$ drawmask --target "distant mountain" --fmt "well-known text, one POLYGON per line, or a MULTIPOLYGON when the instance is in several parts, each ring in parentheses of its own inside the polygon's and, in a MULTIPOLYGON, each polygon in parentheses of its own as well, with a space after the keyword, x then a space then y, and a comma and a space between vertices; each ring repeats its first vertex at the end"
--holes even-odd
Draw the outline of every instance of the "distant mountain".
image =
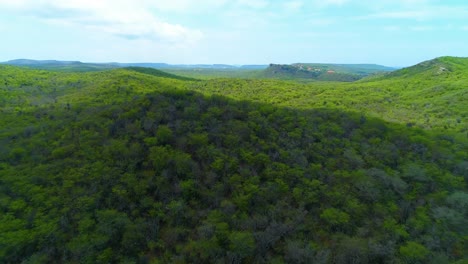
POLYGON ((130 66, 141 67, 146 67, 158 69, 229 69, 234 69, 232 70, 239 69, 266 69, 269 65, 240 65, 218 64, 176 64, 156 63, 116 63, 118 65, 126 67, 130 66))
POLYGON ((6 62, 0 63, 3 64, 16 66, 27 67, 37 69, 49 70, 56 71, 72 71, 76 72, 97 71, 110 69, 122 67, 115 63, 85 63, 78 61, 69 61, 47 60, 41 60, 19 59, 16 60, 11 60, 6 62))
POLYGON ((55 65, 57 64, 62 65, 77 64, 81 64, 81 62, 77 61, 68 61, 48 60, 39 60, 21 59, 15 59, 17 60, 12 60, 2 63, 5 64, 14 65, 18 66, 23 65, 55 65))
POLYGON ((171 65, 164 63, 112 63, 115 65, 121 67, 142 67, 159 69, 170 68, 171 66, 171 65))
POLYGON ((260 69, 265 69, 269 66, 267 65, 244 65, 240 66, 240 68, 245 69, 253 69, 251 70, 260 69))
POLYGON ((381 72, 388 72, 396 69, 380 65, 370 64, 331 64, 309 63, 298 63, 289 65, 272 64, 262 73, 263 77, 269 78, 288 79, 310 79, 326 81, 355 81, 367 76, 381 72))
POLYGON ((277 78, 281 79, 286 78, 297 78, 312 79, 316 79, 320 74, 321 73, 316 71, 310 70, 302 69, 293 65, 270 64, 270 65, 263 73, 265 77, 277 78))
POLYGON ((69 71, 95 71, 102 70, 125 67, 142 67, 158 69, 230 69, 234 70, 239 69, 264 69, 268 67, 268 65, 239 65, 217 64, 179 64, 155 63, 119 63, 115 62, 107 63, 85 63, 78 61, 69 61, 47 60, 16 59, 0 63, 3 64, 27 67, 46 70, 69 71))

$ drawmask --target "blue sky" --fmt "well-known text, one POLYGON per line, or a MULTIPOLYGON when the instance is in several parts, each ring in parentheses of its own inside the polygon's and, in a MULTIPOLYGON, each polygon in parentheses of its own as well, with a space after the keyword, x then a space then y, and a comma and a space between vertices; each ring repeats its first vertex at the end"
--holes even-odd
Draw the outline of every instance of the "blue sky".
POLYGON ((0 61, 19 58, 42 59, 77 60, 88 62, 159 62, 192 64, 200 63, 255 64, 309 62, 350 63, 374 63, 392 66, 408 66, 424 60, 446 55, 468 57, 468 2, 464 0, 301 0, 77 0, 0 0, 0 61))

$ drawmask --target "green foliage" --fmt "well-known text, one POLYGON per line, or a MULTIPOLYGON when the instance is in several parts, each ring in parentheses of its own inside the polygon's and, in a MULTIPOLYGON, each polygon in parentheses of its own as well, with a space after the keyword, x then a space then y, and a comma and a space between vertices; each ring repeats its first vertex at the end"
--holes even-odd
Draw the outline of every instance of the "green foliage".
POLYGON ((366 76, 380 72, 391 71, 393 69, 377 65, 355 64, 357 65, 351 64, 348 65, 344 64, 323 64, 299 63, 298 64, 286 65, 270 64, 270 66, 258 75, 261 78, 289 79, 312 80, 329 81, 350 82, 358 80, 366 76))
POLYGON ((164 71, 173 74, 180 76, 184 76, 188 78, 191 78, 204 80, 220 78, 244 78, 255 79, 261 77, 262 70, 257 69, 233 68, 228 68, 224 69, 220 68, 216 69, 205 68, 201 68, 193 67, 195 68, 177 69, 164 69, 164 71))
MULTIPOLYGON (((405 90, 404 83, 418 87, 413 81, 386 80, 344 84, 304 84, 271 80, 234 80, 186 81, 123 69, 93 73, 57 73, 0 66, 0 212, 0 263, 121 263, 226 263, 394 263, 403 262, 424 263, 432 259, 454 262, 466 258, 467 216, 467 144, 457 126, 444 134, 407 125, 404 116, 387 123, 376 115, 388 120, 386 108, 416 118, 424 111, 417 108, 400 109, 406 102, 390 105, 378 99, 398 91, 409 98, 419 93, 405 90), (386 84, 386 89, 376 92, 371 88, 386 84)), ((459 83, 453 83, 453 90, 439 93, 450 98, 463 91, 459 83)), ((453 107, 466 115, 461 99, 453 107)), ((442 116, 430 122, 437 128, 446 116, 442 116)), ((430 102, 437 104, 439 97, 430 102)))
POLYGON ((427 77, 442 76, 447 77, 450 72, 466 71, 466 69, 468 66, 468 58, 463 58, 451 57, 445 56, 447 57, 441 57, 434 59, 422 62, 416 65, 409 67, 390 73, 387 77, 411 77, 415 75, 426 75, 427 77))
POLYGON ((171 78, 181 80, 195 80, 197 79, 180 76, 155 69, 151 68, 139 67, 127 67, 124 69, 137 72, 154 76, 158 77, 171 78))
POLYGON ((320 214, 320 218, 329 224, 333 226, 336 226, 343 225, 349 222, 350 218, 350 217, 347 213, 335 208, 327 208, 320 214))
POLYGON ((425 263, 426 259, 429 254, 429 250, 425 247, 417 242, 409 241, 400 247, 399 252, 407 263, 425 263))
POLYGON ((410 127, 414 126, 425 129, 430 129, 440 133, 449 140, 455 136, 466 140, 468 131, 467 114, 464 106, 468 104, 468 92, 464 85, 468 78, 468 73, 464 68, 442 75, 428 75, 424 73, 416 73, 406 76, 376 78, 349 83, 327 82, 315 82, 304 84, 296 81, 220 79, 191 84, 186 88, 208 94, 214 94, 221 95, 238 100, 246 100, 299 109, 314 109, 323 107, 357 112, 367 116, 377 117, 390 122, 396 122, 410 127))
POLYGON ((234 232, 230 233, 228 240, 229 240, 229 251, 241 258, 244 258, 250 256, 254 253, 255 247, 255 241, 253 236, 250 232, 246 232, 244 231, 242 232, 234 232))

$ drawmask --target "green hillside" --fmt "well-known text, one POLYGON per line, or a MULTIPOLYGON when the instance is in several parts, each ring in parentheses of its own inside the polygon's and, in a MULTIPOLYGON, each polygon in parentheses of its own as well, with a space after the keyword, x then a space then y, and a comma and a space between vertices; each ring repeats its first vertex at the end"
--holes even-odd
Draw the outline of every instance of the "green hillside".
POLYGON ((294 81, 233 79, 193 80, 146 68, 127 68, 96 72, 55 72, 0 65, 0 263, 11 263, 462 263, 468 256, 468 186, 467 75, 462 58, 441 58, 450 71, 435 76, 430 70, 414 70, 351 83, 333 82, 298 83, 294 81))
POLYGON ((295 63, 294 66, 311 71, 316 71, 314 70, 323 71, 332 71, 341 73, 357 75, 362 76, 366 76, 378 73, 387 72, 391 72, 397 69, 394 68, 375 64, 337 64, 315 63, 295 63))
POLYGON ((181 76, 197 79, 202 79, 206 80, 210 79, 227 78, 257 79, 261 77, 262 69, 240 68, 215 69, 203 68, 186 68, 184 69, 164 69, 166 72, 181 76))
POLYGON ((399 70, 392 73, 371 78, 365 78, 360 81, 348 83, 336 82, 315 82, 307 84, 299 84, 295 81, 222 79, 212 80, 205 83, 192 84, 189 88, 208 94, 217 94, 241 100, 252 100, 282 106, 304 109, 321 107, 334 108, 361 113, 383 119, 387 121, 428 129, 432 129, 446 133, 456 132, 457 135, 461 135, 466 139, 468 135, 468 112, 466 107, 468 103, 468 90, 466 84, 468 80, 468 66, 465 58, 444 57, 433 61, 444 61, 443 67, 451 70, 438 74, 437 70, 442 66, 420 66, 426 64, 433 65, 432 61, 422 63, 415 66, 399 70))
POLYGON ((263 78, 285 79, 286 80, 296 79, 309 80, 329 81, 352 82, 363 78, 367 76, 379 73, 392 71, 396 69, 379 65, 367 64, 332 64, 310 63, 297 63, 289 65, 272 64, 266 69, 258 74, 258 77, 263 78))
POLYGON ((441 57, 434 59, 422 62, 416 65, 392 72, 386 77, 407 77, 411 78, 417 75, 421 77, 427 77, 431 79, 435 78, 444 77, 466 74, 468 71, 468 58, 450 57, 441 57))
MULTIPOLYGON (((78 61, 39 60, 22 59, 18 59, 0 63, 4 65, 16 66, 34 69, 61 72, 86 72, 101 71, 120 68, 131 68, 135 69, 140 68, 145 68, 147 72, 151 69, 158 70, 162 70, 165 72, 197 79, 210 79, 222 77, 235 78, 257 78, 260 72, 268 67, 267 65, 236 65, 214 64, 177 64, 155 63, 86 63, 78 61)), ((151 73, 156 73, 156 70, 151 73)))
POLYGON ((128 70, 137 72, 151 75, 156 77, 160 77, 176 79, 181 80, 196 80, 196 79, 177 75, 165 72, 165 71, 158 70, 153 68, 137 67, 126 67, 125 70, 128 70))

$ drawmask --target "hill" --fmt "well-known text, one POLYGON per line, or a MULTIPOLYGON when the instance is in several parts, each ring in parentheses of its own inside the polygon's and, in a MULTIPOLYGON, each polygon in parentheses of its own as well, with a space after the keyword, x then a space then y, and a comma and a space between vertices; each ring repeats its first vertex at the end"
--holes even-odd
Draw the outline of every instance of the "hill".
MULTIPOLYGON (((206 263, 215 260, 232 263, 454 263, 468 257, 466 246, 468 209, 468 148, 465 134, 457 130, 422 129, 406 123, 406 116, 420 116, 425 112, 419 107, 408 107, 427 87, 418 85, 418 79, 390 79, 351 83, 322 83, 300 84, 292 81, 223 79, 203 81, 182 79, 147 69, 117 69, 99 72, 57 72, 0 66, 0 254, 1 263, 99 263, 139 262, 144 263, 206 263), (400 111, 391 122, 383 120, 389 111, 400 111)), ((452 100, 467 88, 454 81, 449 89, 438 90, 428 102, 435 104, 448 98, 452 100)), ((429 121, 431 125, 467 112, 463 97, 450 105, 461 112, 448 112, 429 121)))
POLYGON ((124 69, 141 73, 147 74, 158 77, 170 78, 174 79, 183 80, 195 80, 197 79, 185 77, 169 73, 152 68, 138 67, 126 67, 124 69))
MULTIPOLYGON (((241 100, 254 100, 258 102, 270 103, 280 106, 307 109, 320 107, 335 108, 362 113, 392 122, 450 133, 455 132, 459 136, 466 138, 468 134, 468 114, 466 108, 468 104, 468 91, 465 84, 468 80, 468 67, 463 66, 463 59, 447 57, 446 60, 457 62, 450 65, 451 71, 439 75, 430 70, 421 74, 409 74, 392 77, 393 73, 383 74, 353 82, 343 83, 327 82, 297 83, 298 79, 288 80, 254 80, 224 79, 210 80, 208 85, 194 84, 189 88, 208 94, 213 93, 241 100)), ((405 72, 406 68, 396 72, 405 72)))
POLYGON ((370 75, 382 72, 388 72, 395 69, 379 65, 367 64, 330 64, 308 63, 296 63, 298 64, 284 65, 272 64, 259 75, 260 77, 282 79, 305 79, 325 81, 333 81, 350 82, 355 81, 370 75))
POLYGON ((373 64, 335 64, 313 63, 297 63, 293 66, 300 67, 310 70, 333 71, 343 73, 354 74, 364 76, 370 75, 383 72, 391 72, 396 70, 396 68, 381 65, 373 64))
POLYGON ((426 61, 420 63, 416 65, 398 70, 388 74, 386 77, 390 78, 395 77, 403 77, 412 78, 416 76, 420 76, 422 78, 433 78, 439 76, 444 77, 449 75, 453 73, 459 74, 468 72, 468 58, 452 57, 447 56, 445 57, 441 57, 426 61))
POLYGON ((76 72, 96 71, 130 67, 151 68, 157 69, 174 70, 200 70, 223 71, 235 71, 258 70, 267 68, 267 65, 238 65, 216 64, 178 64, 156 63, 118 63, 114 62, 110 63, 86 63, 78 61, 40 60, 19 59, 15 60, 0 63, 1 64, 26 67, 53 71, 76 72))
POLYGON ((108 63, 84 63, 77 61, 68 61, 46 60, 38 60, 20 59, 17 60, 13 60, 1 63, 3 64, 17 66, 27 67, 37 69, 49 70, 54 71, 73 72, 77 72, 98 71, 112 69, 120 67, 116 64, 108 63))

